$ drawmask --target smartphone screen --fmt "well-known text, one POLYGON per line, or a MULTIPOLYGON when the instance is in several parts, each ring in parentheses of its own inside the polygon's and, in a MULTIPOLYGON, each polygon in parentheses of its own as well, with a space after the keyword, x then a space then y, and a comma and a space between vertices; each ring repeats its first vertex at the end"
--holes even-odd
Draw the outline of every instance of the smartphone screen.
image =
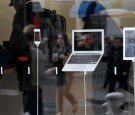
POLYGON ((34 43, 36 44, 40 44, 41 40, 41 36, 40 29, 34 29, 34 43))

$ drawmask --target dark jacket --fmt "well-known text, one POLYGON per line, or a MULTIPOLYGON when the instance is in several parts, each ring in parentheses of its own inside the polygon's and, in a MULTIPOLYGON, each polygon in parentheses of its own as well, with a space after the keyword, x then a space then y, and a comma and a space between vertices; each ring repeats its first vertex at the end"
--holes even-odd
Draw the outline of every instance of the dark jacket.
POLYGON ((26 3, 23 9, 16 12, 16 14, 14 16, 12 33, 11 34, 9 42, 7 49, 8 50, 12 51, 13 53, 14 64, 15 62, 17 65, 17 77, 19 84, 19 89, 22 90, 27 90, 31 87, 31 83, 30 76, 28 74, 28 70, 27 68, 31 66, 31 56, 30 49, 28 43, 23 34, 23 30, 25 26, 29 24, 33 24, 33 17, 32 8, 32 4, 31 2, 27 4, 26 3), (24 62, 19 61, 18 58, 19 57, 21 56, 25 56, 28 57, 28 60, 24 62))
POLYGON ((132 61, 123 60, 123 47, 118 48, 112 47, 111 51, 108 57, 107 73, 108 76, 113 76, 114 74, 114 67, 118 68, 117 69, 117 75, 122 76, 122 75, 124 71, 128 73, 129 73, 131 62, 132 61))

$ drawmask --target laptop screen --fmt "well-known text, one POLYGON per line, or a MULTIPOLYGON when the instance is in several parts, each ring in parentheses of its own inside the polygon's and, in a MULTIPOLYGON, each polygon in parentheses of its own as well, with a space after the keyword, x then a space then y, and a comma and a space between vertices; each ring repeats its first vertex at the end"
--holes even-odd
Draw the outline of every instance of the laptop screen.
POLYGON ((133 27, 126 27, 124 28, 123 29, 123 54, 124 60, 135 60, 135 28, 133 27))
POLYGON ((102 31, 93 31, 89 30, 77 31, 77 30, 73 32, 74 46, 74 51, 102 51, 102 33, 103 35, 102 31))

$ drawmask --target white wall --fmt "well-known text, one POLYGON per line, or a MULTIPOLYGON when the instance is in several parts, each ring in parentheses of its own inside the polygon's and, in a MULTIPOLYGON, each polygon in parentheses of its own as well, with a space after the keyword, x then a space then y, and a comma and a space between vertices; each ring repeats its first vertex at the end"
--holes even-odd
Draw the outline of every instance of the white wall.
POLYGON ((0 3, 0 43, 1 45, 3 40, 8 40, 10 36, 12 25, 13 16, 15 12, 14 11, 13 7, 10 7, 8 6, 10 2, 10 0, 1 0, 0 3))

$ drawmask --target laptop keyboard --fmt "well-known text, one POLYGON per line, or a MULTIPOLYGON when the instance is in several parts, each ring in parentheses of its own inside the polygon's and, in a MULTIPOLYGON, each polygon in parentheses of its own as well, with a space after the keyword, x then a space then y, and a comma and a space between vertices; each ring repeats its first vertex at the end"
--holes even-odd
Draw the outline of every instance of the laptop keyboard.
POLYGON ((93 64, 97 63, 101 55, 102 54, 90 55, 80 55, 74 54, 76 55, 72 55, 68 63, 69 64, 93 64))

